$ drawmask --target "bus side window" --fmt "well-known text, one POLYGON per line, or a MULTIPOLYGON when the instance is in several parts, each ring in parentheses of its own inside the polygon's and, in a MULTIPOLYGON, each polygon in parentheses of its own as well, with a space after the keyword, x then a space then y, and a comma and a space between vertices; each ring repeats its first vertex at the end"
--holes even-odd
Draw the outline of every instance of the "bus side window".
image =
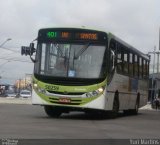
POLYGON ((147 67, 147 77, 149 77, 149 61, 148 60, 146 65, 147 67))
POLYGON ((144 64, 145 68, 145 78, 148 78, 149 76, 149 61, 145 60, 145 66, 144 64))
POLYGON ((117 73, 121 73, 119 74, 123 73, 123 52, 120 46, 121 45, 118 45, 117 50, 117 73))
POLYGON ((129 53, 129 75, 132 76, 133 76, 133 54, 131 53, 129 53))
POLYGON ((137 77, 138 77, 138 56, 136 55, 134 55, 134 76, 137 77))
POLYGON ((147 78, 147 61, 145 60, 143 60, 143 77, 146 78, 147 78))
POLYGON ((139 57, 139 78, 142 78, 142 59, 143 58, 139 57))
POLYGON ((124 64, 123 62, 124 68, 124 74, 127 74, 128 76, 128 60, 129 56, 128 58, 128 53, 125 49, 124 54, 124 64))
POLYGON ((145 78, 145 61, 142 57, 142 78, 145 78))

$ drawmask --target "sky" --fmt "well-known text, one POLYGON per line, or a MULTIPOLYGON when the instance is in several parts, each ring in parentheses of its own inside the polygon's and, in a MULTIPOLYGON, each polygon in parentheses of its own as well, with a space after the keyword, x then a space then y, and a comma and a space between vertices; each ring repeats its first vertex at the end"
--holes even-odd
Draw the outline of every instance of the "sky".
POLYGON ((33 64, 30 60, 28 56, 21 56, 21 46, 28 46, 31 41, 37 37, 38 30, 42 28, 53 27, 79 27, 92 28, 109 32, 111 32, 123 40, 136 48, 144 53, 152 52, 154 50, 154 46, 156 46, 158 52, 159 42, 160 14, 160 10, 159 8, 160 4, 160 0, 0 0, 0 47, 8 38, 12 39, 8 41, 0 48, 0 77, 1 75, 0 83, 5 82, 10 83, 14 83, 16 79, 20 79, 24 78, 27 74, 31 74, 33 71, 33 64))

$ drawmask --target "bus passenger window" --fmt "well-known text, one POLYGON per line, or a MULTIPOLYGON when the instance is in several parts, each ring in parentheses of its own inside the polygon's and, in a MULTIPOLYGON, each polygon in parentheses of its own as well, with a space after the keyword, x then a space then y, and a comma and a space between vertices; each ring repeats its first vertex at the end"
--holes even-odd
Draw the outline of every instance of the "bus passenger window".
POLYGON ((147 61, 145 59, 143 62, 143 77, 146 78, 147 78, 147 61))
POLYGON ((124 52, 124 64, 123 62, 124 66, 124 73, 127 74, 128 74, 128 53, 126 52, 124 52))
POLYGON ((137 77, 138 77, 138 59, 137 55, 134 55, 134 76, 137 77))
POLYGON ((129 56, 129 75, 132 76, 133 76, 133 54, 130 53, 129 56))
POLYGON ((118 48, 117 51, 117 73, 123 73, 123 62, 122 60, 123 56, 122 58, 123 54, 123 50, 122 52, 120 48, 118 48))
POLYGON ((145 75, 144 72, 144 68, 145 70, 144 65, 144 59, 142 57, 142 77, 143 79, 145 75))
POLYGON ((139 57, 139 77, 142 78, 142 59, 143 58, 139 57))
POLYGON ((146 65, 147 69, 147 78, 149 75, 149 62, 148 60, 146 65))

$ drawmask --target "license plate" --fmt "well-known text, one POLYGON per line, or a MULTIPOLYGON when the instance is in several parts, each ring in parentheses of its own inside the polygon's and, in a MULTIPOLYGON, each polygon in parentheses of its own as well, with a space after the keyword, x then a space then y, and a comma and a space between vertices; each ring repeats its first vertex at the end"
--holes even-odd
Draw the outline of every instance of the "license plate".
POLYGON ((68 98, 60 98, 59 101, 61 103, 70 103, 72 101, 68 98))

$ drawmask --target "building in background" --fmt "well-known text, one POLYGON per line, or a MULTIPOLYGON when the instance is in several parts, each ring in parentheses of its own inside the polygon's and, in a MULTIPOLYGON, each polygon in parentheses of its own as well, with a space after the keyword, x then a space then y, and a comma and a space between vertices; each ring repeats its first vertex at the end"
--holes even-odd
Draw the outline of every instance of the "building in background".
POLYGON ((17 92, 21 92, 19 91, 25 89, 27 90, 30 90, 31 92, 32 86, 32 75, 30 74, 26 74, 24 78, 22 79, 20 79, 16 80, 15 85, 17 89, 17 92))
POLYGON ((10 92, 15 93, 16 93, 16 86, 15 85, 7 84, 0 84, 0 96, 4 97, 7 96, 7 93, 12 93, 10 92))
POLYGON ((153 104, 154 101, 157 96, 160 100, 160 27, 159 29, 159 50, 156 51, 156 46, 154 47, 154 51, 152 52, 148 52, 148 55, 150 55, 150 60, 153 60, 152 65, 150 62, 150 70, 149 83, 149 87, 148 100, 153 104), (156 72, 155 74, 155 70, 156 68, 156 72))
POLYGON ((153 102, 156 97, 160 98, 160 73, 153 73, 155 74, 150 74, 149 79, 149 93, 148 100, 151 102, 153 102))

